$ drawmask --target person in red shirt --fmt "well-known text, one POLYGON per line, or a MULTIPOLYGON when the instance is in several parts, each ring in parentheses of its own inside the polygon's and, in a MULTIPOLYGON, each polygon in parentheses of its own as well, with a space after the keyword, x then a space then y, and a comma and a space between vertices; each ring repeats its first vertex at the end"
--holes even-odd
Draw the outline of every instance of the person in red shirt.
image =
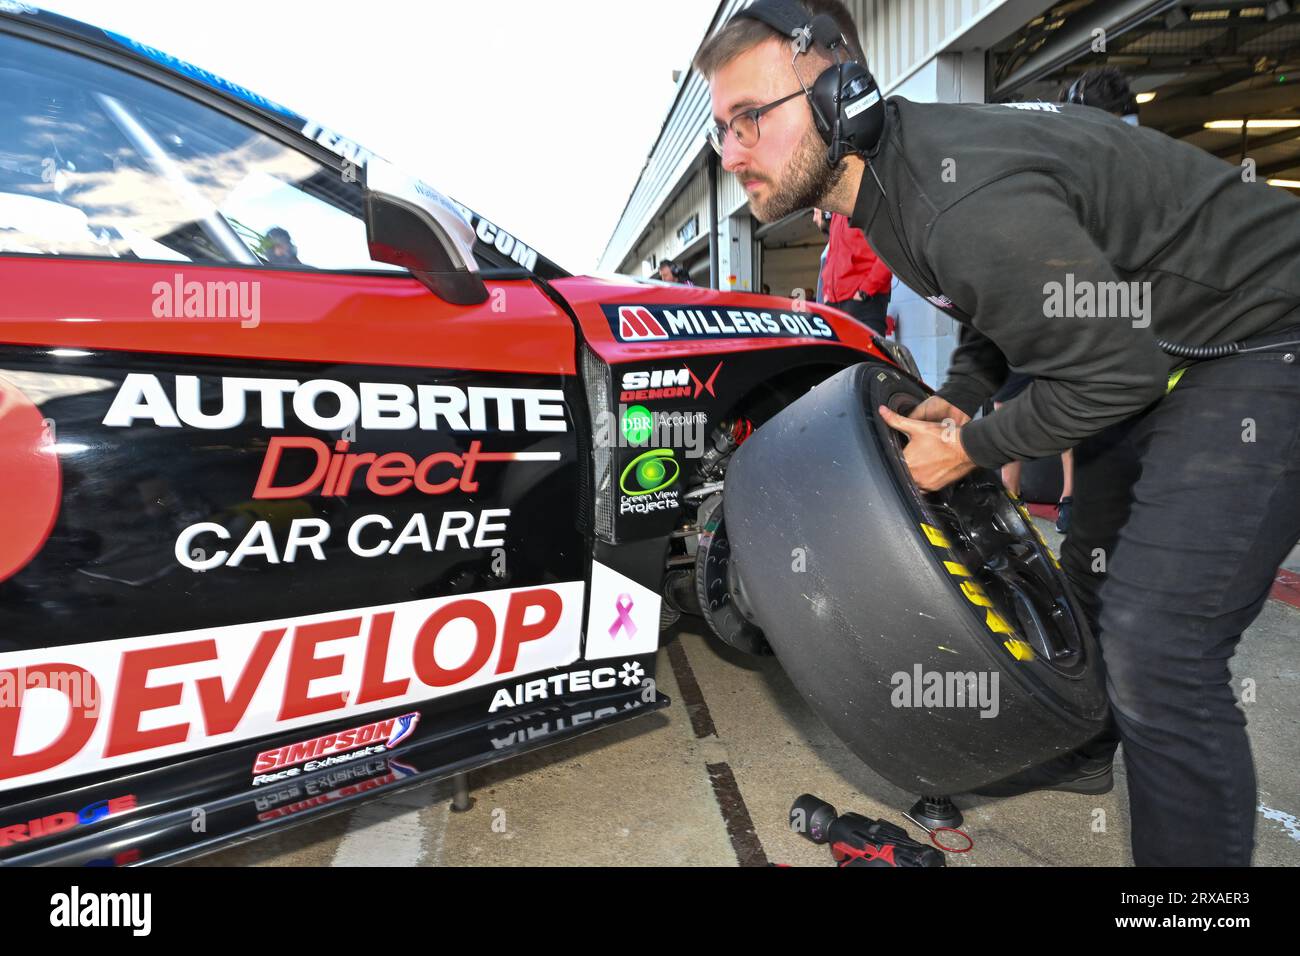
POLYGON ((882 336, 886 335, 886 312, 889 301, 892 278, 890 270, 875 254, 862 231, 849 225, 848 217, 835 213, 831 218, 828 248, 822 279, 824 303, 849 314, 882 336))

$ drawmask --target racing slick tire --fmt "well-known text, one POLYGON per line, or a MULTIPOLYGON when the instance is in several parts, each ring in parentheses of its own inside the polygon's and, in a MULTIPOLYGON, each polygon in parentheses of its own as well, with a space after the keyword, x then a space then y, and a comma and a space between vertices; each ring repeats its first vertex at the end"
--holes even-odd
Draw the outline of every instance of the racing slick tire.
POLYGON ((943 795, 970 791, 1075 748, 1104 730, 1108 714, 1098 647, 1055 559, 1024 509, 1006 495, 996 474, 982 468, 941 492, 927 495, 913 483, 902 459, 904 436, 885 425, 876 410, 880 404, 905 414, 930 391, 890 365, 866 363, 842 370, 781 411, 740 446, 728 470, 723 504, 732 556, 748 610, 804 699, 855 754, 890 782, 917 793, 943 795))

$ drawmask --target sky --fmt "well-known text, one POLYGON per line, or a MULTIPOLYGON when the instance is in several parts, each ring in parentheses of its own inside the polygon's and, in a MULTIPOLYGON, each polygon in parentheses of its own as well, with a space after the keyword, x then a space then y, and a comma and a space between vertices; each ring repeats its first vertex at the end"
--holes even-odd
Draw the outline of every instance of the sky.
POLYGON ((472 3, 359 0, 222 0, 206 3, 172 0, 35 0, 46 9, 133 37, 249 88, 360 143, 490 219, 572 272, 592 272, 635 184, 674 97, 673 70, 686 70, 718 6, 713 0, 552 0, 476 0, 472 3))

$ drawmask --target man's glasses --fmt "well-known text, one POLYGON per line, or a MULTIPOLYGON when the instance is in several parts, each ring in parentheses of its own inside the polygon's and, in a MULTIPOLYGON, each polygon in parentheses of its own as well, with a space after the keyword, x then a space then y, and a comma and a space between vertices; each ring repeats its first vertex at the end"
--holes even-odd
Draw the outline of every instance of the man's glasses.
POLYGON ((721 157, 728 131, 734 134, 739 145, 748 148, 756 144, 759 139, 759 117, 794 98, 805 95, 806 91, 802 89, 763 106, 740 112, 726 124, 716 124, 708 129, 708 138, 711 146, 721 157))

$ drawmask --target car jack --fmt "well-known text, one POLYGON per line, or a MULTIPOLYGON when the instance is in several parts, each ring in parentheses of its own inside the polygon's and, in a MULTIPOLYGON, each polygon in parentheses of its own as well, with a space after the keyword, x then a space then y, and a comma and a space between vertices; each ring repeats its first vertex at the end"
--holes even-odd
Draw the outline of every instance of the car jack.
POLYGON ((948 796, 940 796, 922 795, 906 814, 909 819, 930 831, 942 828, 960 828, 964 818, 960 811, 948 796))

